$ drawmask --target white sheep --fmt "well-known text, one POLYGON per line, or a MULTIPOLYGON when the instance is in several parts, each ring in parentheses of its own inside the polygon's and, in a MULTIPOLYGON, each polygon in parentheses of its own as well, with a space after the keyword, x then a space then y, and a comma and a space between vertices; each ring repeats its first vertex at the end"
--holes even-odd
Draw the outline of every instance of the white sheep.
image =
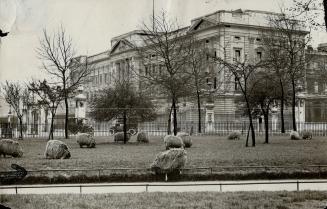
POLYGON ((164 137, 164 141, 166 149, 167 150, 171 148, 184 148, 184 144, 182 139, 180 137, 171 135, 167 135, 164 137))
POLYGON ((23 155, 23 150, 21 146, 20 146, 18 142, 10 139, 4 139, 0 140, 0 157, 2 154, 5 158, 7 154, 8 155, 11 155, 13 157, 22 157, 23 155))
POLYGON ((192 139, 190 135, 188 133, 184 132, 180 132, 176 135, 181 138, 186 148, 190 148, 192 145, 192 139))
POLYGON ((81 149, 84 145, 88 147, 89 148, 95 148, 96 144, 94 137, 91 134, 87 133, 79 133, 76 135, 77 143, 80 145, 81 149))
MULTIPOLYGON (((124 132, 118 132, 114 134, 114 141, 117 142, 121 141, 124 142, 124 132)), ((126 142, 128 142, 131 136, 131 135, 128 131, 126 134, 126 142)))
POLYGON ((49 140, 46 146, 45 155, 46 158, 49 159, 67 159, 71 157, 68 146, 63 142, 59 140, 49 140))

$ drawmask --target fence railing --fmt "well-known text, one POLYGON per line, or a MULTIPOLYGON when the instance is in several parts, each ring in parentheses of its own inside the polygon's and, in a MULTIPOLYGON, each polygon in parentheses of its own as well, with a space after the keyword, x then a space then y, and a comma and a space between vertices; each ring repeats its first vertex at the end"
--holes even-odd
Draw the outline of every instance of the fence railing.
POLYGON ((258 191, 281 190, 296 191, 312 189, 317 189, 319 184, 325 187, 320 190, 326 190, 327 180, 291 180, 289 181, 263 181, 241 182, 216 182, 206 183, 202 182, 174 183, 141 183, 119 184, 85 184, 63 185, 29 185, 25 186, 21 185, 9 186, 0 186, 0 192, 4 194, 45 193, 47 194, 52 193, 93 193, 116 192, 148 192, 169 191, 173 192, 196 191, 214 191, 218 192, 231 191, 258 191), (277 185, 280 189, 276 188, 277 185))
MULTIPOLYGON (((247 134, 249 126, 249 122, 227 121, 220 121, 222 122, 204 123, 201 124, 202 128, 201 134, 210 135, 216 135, 225 136, 234 131, 239 131, 243 135, 247 134)), ((149 135, 160 136, 166 135, 168 130, 166 122, 146 122, 131 126, 128 125, 128 129, 132 129, 136 131, 146 131, 149 135)), ((23 124, 23 137, 40 138, 49 137, 50 124, 23 124)), ((299 132, 306 131, 310 131, 315 136, 327 136, 327 122, 297 122, 297 128, 299 132)), ((0 125, 0 134, 1 138, 17 138, 20 134, 20 128, 19 124, 11 124, 5 123, 0 125)), ((110 136, 114 133, 112 123, 92 123, 95 136, 110 136)), ((178 131, 188 132, 194 135, 198 135, 198 125, 195 123, 186 121, 177 123, 178 131)), ((281 135, 281 124, 277 123, 269 123, 269 135, 281 135)), ((54 124, 54 137, 64 137, 64 124, 54 124)), ((254 127, 257 135, 264 135, 265 133, 264 124, 255 122, 254 127)), ((287 122, 285 125, 286 134, 292 130, 292 124, 287 122)))

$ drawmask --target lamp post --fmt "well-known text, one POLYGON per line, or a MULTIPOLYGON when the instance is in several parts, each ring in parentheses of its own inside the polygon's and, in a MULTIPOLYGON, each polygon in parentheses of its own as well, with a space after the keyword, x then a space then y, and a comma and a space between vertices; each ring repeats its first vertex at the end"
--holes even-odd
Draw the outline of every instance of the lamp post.
POLYGON ((8 138, 12 138, 12 134, 11 119, 12 115, 13 115, 11 111, 11 106, 8 113, 8 123, 7 134, 6 134, 8 138))
MULTIPOLYGON (((208 82, 207 83, 208 88, 207 93, 208 95, 207 100, 205 105, 206 109, 205 126, 205 132, 208 133, 213 132, 215 131, 214 124, 214 100, 212 95, 213 91, 212 87, 212 83, 210 81, 208 82)), ((209 77, 208 80, 210 79, 209 77)))

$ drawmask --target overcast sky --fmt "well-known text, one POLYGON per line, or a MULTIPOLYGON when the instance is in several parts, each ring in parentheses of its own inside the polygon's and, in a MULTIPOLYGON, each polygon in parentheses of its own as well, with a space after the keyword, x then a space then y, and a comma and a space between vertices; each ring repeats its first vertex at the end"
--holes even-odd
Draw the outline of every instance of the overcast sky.
MULTIPOLYGON (((152 0, 0 0, 0 28, 4 31, 10 31, 9 35, 1 40, 0 49, 0 81, 9 80, 14 80, 27 81, 32 77, 41 79, 44 75, 40 69, 40 65, 39 61, 36 57, 35 49, 42 34, 42 29, 45 28, 52 30, 62 24, 72 38, 78 54, 91 55, 106 50, 110 47, 110 38, 139 28, 142 21, 149 18, 152 13, 152 0)), ((158 12, 164 10, 168 11, 171 17, 175 17, 184 26, 189 25, 191 19, 217 10, 246 9, 262 10, 278 12, 280 7, 284 5, 288 6, 291 0, 155 0, 155 11, 158 12)), ((326 33, 321 33, 317 35, 315 43, 327 41, 326 33)))

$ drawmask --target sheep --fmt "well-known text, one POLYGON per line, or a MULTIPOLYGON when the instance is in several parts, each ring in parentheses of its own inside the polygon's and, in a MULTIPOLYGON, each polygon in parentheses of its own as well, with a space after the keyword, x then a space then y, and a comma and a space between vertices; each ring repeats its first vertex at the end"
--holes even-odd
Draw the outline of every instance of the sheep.
POLYGON ((170 149, 171 148, 184 148, 184 144, 182 139, 180 137, 171 135, 167 135, 164 137, 164 141, 166 150, 170 149))
POLYGON ((192 141, 191 137, 188 133, 182 132, 178 133, 177 136, 181 138, 185 146, 185 148, 190 148, 192 145, 192 141))
MULTIPOLYGON (((114 141, 117 142, 121 141, 124 142, 124 132, 118 132, 114 134, 114 141)), ((126 142, 128 142, 131 136, 131 135, 128 131, 126 134, 126 142)))
POLYGON ((312 133, 309 131, 303 131, 302 134, 302 139, 307 140, 311 140, 312 138, 312 133))
POLYGON ((187 154, 185 150, 180 148, 175 149, 175 148, 160 153, 157 155, 154 161, 151 165, 150 167, 152 171, 153 171, 157 174, 164 173, 172 173, 177 171, 181 169, 185 166, 187 159, 187 154))
POLYGON ((149 138, 147 133, 143 131, 140 131, 137 135, 137 142, 145 143, 149 143, 149 138))
POLYGON ((48 142, 46 146, 45 155, 45 157, 48 159, 69 159, 71 156, 68 146, 63 142, 59 140, 51 140, 49 141, 48 142))
POLYGON ((76 136, 77 142, 80 146, 81 149, 85 144, 88 148, 95 148, 96 144, 95 140, 91 134, 87 133, 78 133, 76 136))
POLYGON ((299 133, 296 131, 292 131, 291 130, 290 135, 291 140, 300 140, 301 139, 299 133))
POLYGON ((7 154, 8 155, 12 155, 11 156, 16 158, 17 157, 22 157, 23 155, 23 150, 21 146, 20 146, 18 142, 10 139, 4 139, 0 140, 0 157, 2 154, 5 158, 7 154))
POLYGON ((241 138, 241 133, 237 131, 234 131, 230 133, 227 138, 230 140, 240 140, 241 138))

